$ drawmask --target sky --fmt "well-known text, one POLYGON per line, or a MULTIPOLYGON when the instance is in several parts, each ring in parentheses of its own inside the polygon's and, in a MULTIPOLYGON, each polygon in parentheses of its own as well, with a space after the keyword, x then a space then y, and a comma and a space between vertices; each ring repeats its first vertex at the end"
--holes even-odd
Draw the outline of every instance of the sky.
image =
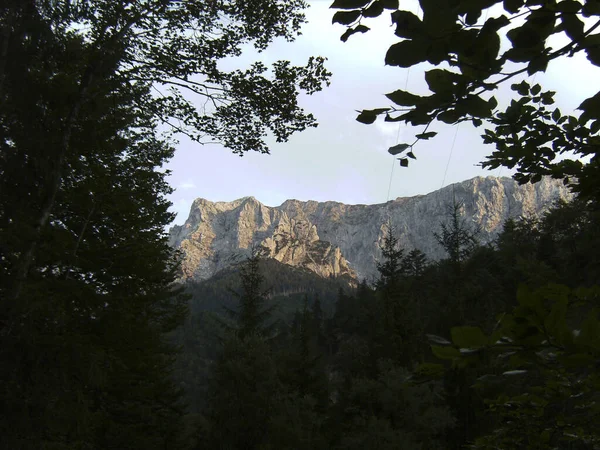
MULTIPOLYGON (((271 155, 247 152, 242 158, 217 144, 200 145, 181 138, 174 157, 166 166, 172 173, 168 180, 175 192, 168 197, 173 204, 171 210, 177 214, 174 224, 182 224, 187 218, 193 200, 200 197, 213 201, 229 201, 252 195, 265 205, 278 206, 287 199, 327 201, 331 200, 351 204, 369 204, 382 203, 396 198, 428 193, 447 185, 479 176, 511 176, 509 169, 484 170, 477 166, 494 148, 481 142, 482 127, 474 128, 469 122, 454 126, 434 122, 429 131, 438 131, 436 138, 418 143, 413 150, 418 159, 405 168, 386 150, 397 143, 411 142, 423 127, 412 127, 401 123, 385 123, 382 118, 370 126, 356 122, 357 110, 391 106, 384 94, 407 87, 409 91, 424 95, 429 93, 423 76, 432 66, 426 63, 408 69, 384 66, 384 57, 389 46, 398 41, 388 13, 366 23, 372 29, 364 34, 354 34, 345 44, 339 39, 346 27, 330 23, 334 11, 329 8, 330 0, 309 1, 310 7, 306 13, 308 22, 302 27, 302 35, 294 42, 277 41, 266 51, 259 54, 250 48, 238 60, 227 62, 232 67, 243 67, 258 60, 268 63, 283 59, 302 66, 312 55, 327 57, 326 67, 332 74, 331 85, 318 93, 300 98, 300 105, 316 117, 319 126, 294 135, 285 143, 271 145, 271 155)), ((563 113, 570 113, 586 98, 596 93, 600 86, 600 69, 591 65, 582 53, 561 61, 551 62, 547 71, 530 77, 515 78, 515 83, 522 79, 541 84, 543 88, 557 91, 556 100, 563 113)), ((508 85, 494 93, 502 106, 511 99, 508 85)), ((418 3, 414 0, 402 2, 403 8, 419 14, 418 3)), ((497 14, 502 10, 492 10, 489 15, 497 14)), ((557 36, 555 49, 561 41, 557 36)))

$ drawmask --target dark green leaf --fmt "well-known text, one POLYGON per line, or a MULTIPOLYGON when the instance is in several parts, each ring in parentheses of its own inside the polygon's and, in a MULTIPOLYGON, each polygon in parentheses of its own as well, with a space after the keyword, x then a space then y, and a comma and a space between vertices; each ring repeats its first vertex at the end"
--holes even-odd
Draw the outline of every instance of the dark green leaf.
POLYGON ((399 159, 400 163, 401 166, 404 167, 408 167, 409 162, 407 158, 402 158, 404 159, 399 159))
POLYGON ((399 7, 399 0, 380 0, 380 1, 385 9, 392 10, 397 10, 399 7))
POLYGON ((423 24, 419 18, 409 11, 398 10, 391 13, 392 23, 396 24, 395 35, 402 38, 413 39, 423 35, 424 33, 423 28, 423 24))
POLYGON ((600 66, 600 47, 595 47, 597 48, 588 48, 585 50, 587 55, 587 59, 593 64, 597 66, 600 66))
POLYGON ((409 144, 398 144, 394 146, 393 146, 388 149, 388 153, 393 154, 391 155, 396 155, 406 150, 411 147, 409 144))
POLYGON ((495 32, 504 27, 510 25, 510 20, 504 15, 497 17, 492 17, 486 20, 483 27, 483 30, 487 30, 495 32))
POLYGON ((356 10, 354 11, 340 11, 335 13, 332 20, 332 23, 339 23, 345 25, 351 24, 357 20, 361 16, 361 11, 356 10))
POLYGON ((556 93, 557 92, 552 91, 548 91, 541 94, 542 99, 542 103, 545 105, 549 105, 554 104, 554 98, 553 98, 556 93))
POLYGON ((479 348, 485 346, 488 342, 487 338, 479 327, 467 326, 460 327, 453 327, 451 330, 451 336, 454 345, 461 348, 479 348))
POLYGON ((402 116, 393 117, 388 114, 386 114, 384 121, 387 122, 397 122, 405 120, 402 116))
POLYGON ((457 109, 464 110, 466 114, 476 117, 485 118, 489 117, 491 114, 491 110, 490 103, 478 96, 470 95, 464 99, 457 104, 457 109))
POLYGON ((530 85, 525 81, 521 81, 523 82, 516 84, 516 83, 511 85, 511 89, 515 92, 516 90, 519 95, 524 96, 528 95, 530 89, 530 85))
POLYGON ((451 360, 452 359, 459 358, 460 354, 459 350, 453 347, 449 346, 443 347, 445 346, 440 346, 432 345, 431 348, 434 355, 438 358, 443 359, 447 359, 451 360))
POLYGON ((428 124, 432 119, 427 112, 417 108, 416 108, 398 117, 397 119, 404 120, 408 123, 415 126, 428 124))
POLYGON ((361 8, 369 4, 371 0, 335 0, 329 8, 336 9, 354 9, 361 8))
POLYGON ((508 12, 514 14, 516 14, 524 4, 524 0, 504 0, 503 3, 504 9, 508 12))
POLYGON ((583 8, 583 14, 585 17, 589 17, 595 15, 600 15, 600 1, 598 0, 587 0, 583 8))
POLYGON ((539 32, 537 30, 526 24, 524 26, 512 29, 507 32, 507 37, 511 42, 514 49, 530 48, 537 45, 540 41, 541 37, 539 32))
POLYGON ((573 0, 563 0, 558 3, 555 7, 556 10, 560 12, 567 13, 571 13, 571 14, 579 12, 582 8, 583 6, 580 2, 573 0))
POLYGON ((500 49, 500 38, 497 32, 485 29, 485 26, 478 35, 476 46, 475 45, 476 51, 472 54, 471 58, 474 64, 479 65, 483 68, 486 67, 492 67, 498 56, 500 49))
POLYGON ((385 112, 389 111, 389 108, 379 108, 371 110, 362 110, 356 120, 362 123, 369 124, 373 123, 376 119, 377 116, 385 112))
POLYGON ((377 114, 376 114, 371 111, 363 111, 357 116, 356 120, 362 123, 366 124, 370 124, 374 123, 377 117, 377 114))
POLYGON ((353 28, 348 28, 342 35, 340 39, 344 42, 346 42, 350 36, 358 32, 363 33, 367 32, 370 28, 366 26, 361 24, 353 28))
POLYGON ((536 96, 541 92, 541 87, 539 84, 535 84, 530 90, 531 95, 536 96))
POLYGON ((480 17, 481 17, 482 11, 477 9, 477 10, 470 11, 470 12, 466 14, 465 20, 466 24, 471 26, 476 24, 480 17))
POLYGON ((574 40, 578 40, 582 38, 584 34, 584 25, 583 21, 573 14, 564 14, 560 16, 564 27, 565 32, 570 39, 574 40))
POLYGON ((428 42, 424 41, 406 40, 392 45, 388 50, 385 57, 385 64, 387 65, 403 67, 407 68, 425 61, 427 57, 428 42))
POLYGON ((423 97, 413 94, 403 90, 398 90, 391 93, 385 95, 388 99, 401 106, 411 106, 418 105, 422 101, 423 97))
POLYGON ((425 72, 425 79, 427 83, 430 90, 435 93, 452 92, 454 85, 453 83, 458 75, 443 69, 433 69, 425 72))
POLYGON ((586 37, 583 42, 583 46, 585 49, 587 55, 587 59, 593 64, 600 67, 600 34, 594 34, 586 37))
POLYGON ((527 70, 528 75, 532 75, 538 72, 545 72, 547 68, 548 64, 548 59, 544 57, 539 57, 531 60, 528 65, 527 70))
POLYGON ((448 124, 452 124, 456 123, 461 116, 462 115, 455 110, 453 109, 449 109, 444 111, 437 115, 437 119, 443 122, 448 124))
POLYGON ((416 137, 417 138, 422 140, 426 140, 431 138, 437 135, 437 132, 424 132, 426 133, 417 134, 416 137))
POLYGON ((552 116, 553 121, 558 122, 558 121, 562 115, 560 110, 561 109, 557 108, 553 111, 552 116))
POLYGON ((376 17, 380 16, 383 12, 384 11, 384 7, 380 0, 377 0, 370 6, 365 10, 363 11, 362 15, 365 17, 376 17))
POLYGON ((543 50, 543 46, 538 47, 530 48, 512 48, 505 52, 503 56, 510 61, 517 62, 529 62, 533 59, 538 57, 543 50))
POLYGON ((416 157, 413 152, 409 152, 408 151, 407 156, 412 159, 416 159, 416 157))
POLYGON ((440 41, 432 41, 431 45, 427 48, 427 57, 426 61, 433 65, 439 65, 444 61, 448 59, 448 52, 447 43, 440 41))
POLYGON ((420 0, 419 3, 423 12, 423 22, 427 35, 434 38, 446 38, 450 33, 458 31, 462 28, 457 22, 456 17, 448 1, 432 0, 420 0))
POLYGON ((592 97, 585 100, 581 103, 577 109, 583 111, 581 118, 585 123, 589 120, 598 120, 600 117, 600 91, 592 97))

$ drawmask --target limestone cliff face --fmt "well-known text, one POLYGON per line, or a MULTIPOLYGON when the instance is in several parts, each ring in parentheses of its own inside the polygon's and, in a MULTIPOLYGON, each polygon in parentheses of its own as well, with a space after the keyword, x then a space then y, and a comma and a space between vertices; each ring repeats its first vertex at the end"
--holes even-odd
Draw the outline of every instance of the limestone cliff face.
POLYGON ((454 198, 465 206, 460 210, 466 222, 481 230, 479 236, 481 242, 489 242, 497 235, 506 219, 523 215, 540 216, 557 198, 568 199, 572 196, 559 180, 545 179, 534 185, 519 185, 510 178, 478 177, 425 195, 399 199, 376 205, 346 205, 342 203, 288 200, 278 207, 266 207, 251 196, 231 202, 212 202, 198 198, 192 205, 189 217, 183 226, 174 226, 170 232, 170 243, 184 252, 183 278, 205 279, 247 254, 252 244, 262 245, 268 252, 269 256, 284 263, 309 269, 323 276, 338 276, 344 274, 368 279, 376 273, 375 264, 380 257, 380 245, 388 219, 395 226, 400 243, 406 249, 418 248, 435 260, 444 255, 432 234, 447 217, 447 211, 454 198))
POLYGON ((267 251, 267 256, 286 264, 306 268, 322 276, 339 276, 345 274, 356 277, 338 247, 327 241, 320 239, 315 225, 305 218, 291 217, 282 210, 265 206, 251 196, 231 202, 211 202, 204 199, 196 199, 191 207, 190 216, 183 226, 174 226, 170 232, 170 244, 184 252, 184 260, 182 266, 184 278, 205 279, 210 277, 220 270, 248 255, 253 244, 260 246, 267 251))

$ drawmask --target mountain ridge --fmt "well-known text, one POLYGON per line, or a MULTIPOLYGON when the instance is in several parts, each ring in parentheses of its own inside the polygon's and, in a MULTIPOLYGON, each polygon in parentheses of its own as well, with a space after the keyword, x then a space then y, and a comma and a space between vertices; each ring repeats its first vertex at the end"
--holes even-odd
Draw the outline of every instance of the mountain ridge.
POLYGON ((274 207, 264 205, 253 196, 248 196, 229 202, 214 202, 201 198, 194 200, 185 224, 172 227, 169 233, 170 244, 184 253, 182 279, 207 279, 219 270, 247 255, 252 245, 261 245, 267 252, 268 256, 286 264, 306 268, 322 276, 339 276, 345 274, 359 278, 369 278, 375 274, 376 261, 380 258, 379 246, 384 235, 384 223, 389 220, 395 226, 400 245, 408 250, 417 247, 433 259, 439 259, 443 254, 432 234, 445 219, 448 206, 455 200, 463 204, 461 215, 466 222, 481 230, 480 240, 484 243, 489 242, 497 235, 506 219, 523 215, 539 216, 557 199, 569 200, 573 196, 561 181, 547 178, 534 185, 528 184, 520 186, 510 178, 476 177, 427 194, 399 198, 378 204, 346 204, 339 202, 289 199, 274 207))

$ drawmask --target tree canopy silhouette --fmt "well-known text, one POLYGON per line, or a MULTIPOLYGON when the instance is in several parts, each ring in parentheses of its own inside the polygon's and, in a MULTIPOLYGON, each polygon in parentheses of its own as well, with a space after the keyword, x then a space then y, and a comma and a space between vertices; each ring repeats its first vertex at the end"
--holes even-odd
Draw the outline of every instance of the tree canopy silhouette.
MULTIPOLYGON (((332 21, 349 27, 341 38, 345 42, 352 34, 368 32, 368 20, 390 10, 395 35, 401 40, 387 49, 385 65, 407 68, 426 62, 435 66, 423 75, 431 94, 420 95, 400 89, 386 94, 393 106, 361 111, 356 120, 366 124, 373 123, 379 115, 389 122, 401 121, 424 128, 411 144, 400 144, 409 157, 414 157, 413 148, 418 141, 433 138, 437 133, 431 130, 436 122, 454 124, 467 121, 478 127, 485 122, 490 125, 482 136, 484 143, 495 145, 495 150, 482 163, 482 167, 492 169, 502 166, 516 169, 515 179, 522 183, 539 181, 543 175, 561 178, 586 197, 600 199, 600 176, 598 155, 600 147, 600 92, 581 100, 577 113, 565 114, 558 108, 553 107, 555 92, 519 79, 521 74, 532 75, 546 70, 550 62, 584 52, 591 66, 600 66, 600 2, 596 0, 575 1, 499 0, 474 1, 470 0, 419 0, 422 17, 416 15, 396 0, 335 0, 331 7, 337 10, 332 21), (493 91, 510 82, 514 97, 506 107, 500 107, 493 91), (550 40, 559 35, 567 41, 558 48, 551 47, 550 40), (500 45, 503 36, 509 38, 506 50, 500 45)), ((408 166, 408 159, 404 158, 401 165, 408 166)))

